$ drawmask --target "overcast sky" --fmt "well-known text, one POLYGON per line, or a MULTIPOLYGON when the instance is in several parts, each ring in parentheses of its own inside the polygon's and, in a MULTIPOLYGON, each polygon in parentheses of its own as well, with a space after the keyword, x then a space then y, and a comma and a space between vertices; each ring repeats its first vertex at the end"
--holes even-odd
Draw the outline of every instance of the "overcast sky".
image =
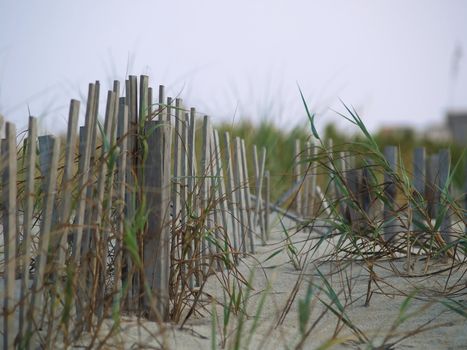
POLYGON ((282 126, 289 126, 304 120, 304 110, 296 84, 302 89, 321 126, 332 120, 339 120, 333 110, 343 111, 339 99, 355 107, 372 130, 385 125, 405 124, 422 128, 433 123, 442 123, 446 108, 467 108, 467 1, 392 0, 294 1, 255 0, 129 1, 34 1, 0 0, 0 112, 20 128, 26 126, 28 113, 39 116, 43 130, 65 129, 69 99, 74 98, 85 100, 87 83, 99 79, 106 90, 113 79, 123 80, 128 74, 149 74, 151 85, 165 84, 170 95, 180 95, 186 103, 217 120, 237 120, 241 117, 269 118, 282 126))

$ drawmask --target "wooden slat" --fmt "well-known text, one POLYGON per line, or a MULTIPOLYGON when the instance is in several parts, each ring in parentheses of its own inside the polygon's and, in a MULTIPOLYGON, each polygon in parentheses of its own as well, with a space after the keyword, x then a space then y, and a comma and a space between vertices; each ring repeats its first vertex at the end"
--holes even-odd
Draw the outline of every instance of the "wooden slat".
POLYGON ((395 206, 395 201, 397 193, 397 189, 395 184, 394 179, 392 174, 397 171, 397 146, 388 146, 384 148, 384 155, 387 162, 390 168, 390 172, 385 172, 384 179, 384 190, 387 201, 384 206, 383 219, 384 217, 384 237, 386 241, 392 240, 397 233, 399 224, 396 222, 394 214, 396 209, 395 206))
MULTIPOLYGON (((113 86, 112 90, 115 94, 115 108, 116 114, 118 117, 118 113, 120 106, 120 99, 119 101, 120 95, 120 83, 117 79, 113 82, 113 86)), ((112 136, 113 140, 115 140, 117 136, 117 132, 118 124, 119 123, 115 122, 112 127, 112 136)))
POLYGON ((196 141, 195 143, 196 132, 196 110, 192 107, 190 110, 190 120, 188 132, 188 144, 187 148, 188 156, 188 180, 189 206, 192 210, 196 210, 197 206, 196 196, 195 189, 197 187, 196 180, 196 164, 195 149, 196 141))
MULTIPOLYGON (((74 226, 72 256, 74 276, 73 287, 76 288, 75 306, 72 310, 76 315, 76 319, 82 319, 84 311, 83 307, 85 298, 87 298, 87 290, 85 284, 85 280, 81 275, 86 268, 86 262, 81 258, 88 248, 89 232, 93 202, 94 178, 92 168, 94 161, 96 124, 98 108, 99 89, 99 85, 94 84, 89 85, 84 127, 80 127, 79 140, 79 151, 80 155, 78 164, 79 184, 78 204, 74 220, 74 226)), ((76 337, 81 331, 82 323, 73 326, 73 332, 76 337)), ((66 307, 72 307, 71 304, 66 307)))
POLYGON ((189 118, 189 114, 185 112, 184 116, 184 120, 180 122, 180 135, 179 139, 180 153, 180 212, 180 218, 181 224, 184 229, 187 223, 187 219, 188 191, 188 160, 187 156, 188 152, 187 148, 188 144, 188 136, 189 118))
MULTIPOLYGON (((414 149, 413 158, 413 186, 415 190, 412 207, 413 209, 413 219, 419 221, 423 220, 424 218, 423 212, 425 211, 425 199, 424 201, 425 194, 426 172, 426 151, 424 147, 418 147, 414 149)), ((412 231, 419 231, 412 223, 412 231)))
POLYGON ((247 253, 247 237, 249 229, 246 211, 245 196, 245 187, 243 171, 241 140, 238 136, 235 139, 234 151, 235 161, 235 177, 236 201, 238 205, 238 209, 240 221, 239 240, 239 251, 240 249, 245 257, 247 253))
POLYGON ((247 235, 248 233, 249 247, 250 253, 254 254, 255 252, 254 241, 255 229, 253 224, 253 220, 250 190, 249 175, 247 164, 246 150, 244 138, 241 141, 241 156, 243 171, 243 181, 245 201, 246 212, 247 226, 248 230, 247 235))
POLYGON ((139 123, 142 123, 143 119, 144 121, 148 120, 149 112, 148 106, 149 94, 148 90, 149 80, 148 76, 144 75, 141 75, 140 78, 139 100, 139 115, 138 119, 139 123))
POLYGON ((173 176, 171 180, 171 194, 172 216, 172 256, 179 261, 183 258, 182 253, 182 249, 183 243, 180 236, 175 233, 179 229, 180 217, 180 207, 181 185, 181 171, 180 167, 181 159, 181 147, 183 143, 181 139, 181 99, 177 98, 175 103, 174 128, 173 142, 174 146, 173 155, 173 176))
POLYGON ((149 119, 147 120, 152 120, 154 116, 153 117, 154 109, 154 105, 153 107, 154 102, 153 98, 153 89, 152 87, 148 87, 148 113, 149 119))
MULTIPOLYGON (((43 180, 43 186, 44 200, 40 234, 38 255, 35 262, 35 272, 34 281, 32 287, 31 304, 29 309, 28 318, 27 334, 31 335, 38 330, 39 324, 39 316, 44 305, 44 281, 50 240, 52 228, 52 221, 55 197, 57 176, 57 170, 59 155, 59 139, 49 135, 39 137, 40 157, 40 163, 43 180)), ((33 343, 29 342, 29 347, 33 343)))
POLYGON ((87 206, 86 199, 90 168, 91 142, 91 136, 92 126, 95 122, 94 106, 97 102, 96 99, 95 84, 89 84, 87 103, 85 117, 85 126, 80 129, 80 138, 79 149, 80 155, 78 167, 79 177, 79 189, 78 204, 76 212, 74 225, 75 227, 73 241, 72 254, 75 265, 77 264, 80 258, 83 233, 84 229, 84 222, 86 207, 87 206))
MULTIPOLYGON (((138 194, 135 192, 138 185, 138 180, 141 157, 138 147, 138 129, 139 125, 137 103, 137 76, 129 76, 126 91, 126 102, 128 105, 128 119, 129 123, 128 130, 128 147, 127 170, 126 181, 127 185, 126 204, 126 218, 131 222, 136 214, 138 203, 138 194)), ((133 261, 131 256, 128 252, 124 251, 124 257, 126 268, 124 277, 124 281, 127 285, 128 292, 127 297, 127 303, 128 311, 136 311, 138 308, 138 300, 140 293, 138 274, 135 273, 133 261)))
POLYGON ((172 122, 172 107, 173 99, 171 97, 167 97, 166 118, 167 121, 170 125, 172 122))
MULTIPOLYGON (((303 183, 302 173, 301 168, 301 147, 300 140, 296 138, 294 145, 294 181, 303 183)), ((295 208, 298 214, 302 216, 302 196, 303 192, 302 189, 302 185, 300 185, 295 195, 295 208)))
POLYGON ((310 182, 312 167, 311 169, 312 163, 310 160, 311 158, 311 145, 310 141, 305 143, 305 148, 303 152, 303 189, 302 204, 303 202, 302 211, 302 217, 306 218, 310 217, 309 209, 310 203, 310 182))
POLYGON ((265 202, 264 219, 266 241, 267 240, 269 239, 270 227, 270 179, 270 175, 269 170, 265 170, 265 188, 264 186, 265 193, 265 202))
POLYGON ((122 271, 123 249, 123 241, 125 226, 125 200, 126 186, 127 164, 128 142, 128 107, 125 102, 125 98, 121 97, 119 100, 118 121, 117 132, 118 144, 120 148, 120 152, 117 161, 117 177, 116 181, 117 185, 116 201, 117 205, 117 231, 115 237, 115 264, 114 298, 114 307, 120 307, 122 288, 122 271))
POLYGON ((350 196, 349 200, 353 202, 355 206, 348 206, 348 210, 350 222, 349 223, 354 230, 358 230, 360 226, 359 227, 360 221, 360 213, 354 208, 359 206, 360 190, 360 186, 362 179, 362 169, 349 169, 346 173, 346 186, 348 190, 350 196))
POLYGON ((26 155, 26 166, 24 214, 23 221, 23 232, 22 253, 21 257, 22 261, 22 275, 21 284, 19 326, 19 334, 21 339, 24 339, 26 335, 26 313, 29 308, 29 302, 30 298, 29 291, 30 274, 29 273, 31 254, 32 232, 32 223, 34 207, 35 186, 36 154, 37 130, 37 119, 33 117, 29 117, 28 136, 26 155))
POLYGON ((464 215, 464 224, 465 228, 464 231, 467 236, 467 162, 464 157, 464 165, 465 163, 464 170, 464 197, 463 201, 464 215))
POLYGON ((328 181, 325 195, 330 201, 332 205, 335 205, 336 200, 337 196, 337 188, 336 188, 334 172, 335 172, 334 160, 333 139, 328 139, 327 146, 327 156, 328 158, 327 165, 329 169, 329 177, 328 181))
POLYGON ((452 229, 451 218, 452 212, 450 209, 450 205, 447 196, 450 196, 450 186, 449 179, 451 164, 451 157, 449 149, 441 149, 438 154, 439 154, 439 179, 438 186, 440 193, 440 197, 438 213, 441 209, 441 207, 447 206, 446 212, 441 224, 440 228, 440 232, 442 237, 446 243, 450 243, 454 240, 452 236, 452 229))
MULTIPOLYGON (((339 157, 338 161, 339 169, 339 173, 341 174, 341 178, 337 177, 335 181, 337 182, 337 181, 341 182, 341 179, 345 179, 347 170, 347 161, 346 163, 347 156, 346 152, 339 152, 339 157)), ((336 188, 336 190, 338 193, 338 207, 341 215, 345 215, 347 208, 346 199, 345 201, 344 195, 341 191, 336 188)), ((366 174, 365 167, 363 177, 366 174)), ((337 183, 336 186, 337 188, 337 183)))
POLYGON ((165 101, 165 88, 163 85, 159 85, 158 104, 158 113, 157 111, 159 121, 166 120, 165 116, 166 114, 166 109, 164 105, 165 101))
POLYGON ((144 166, 144 191, 148 208, 147 229, 144 238, 143 266, 146 284, 144 301, 146 310, 151 320, 167 320, 169 315, 169 296, 170 244, 169 206, 170 196, 170 165, 171 129, 167 122, 152 121, 145 123, 145 131, 149 152, 146 158, 144 166))
POLYGON ((101 150, 99 165, 99 172, 97 186, 97 206, 93 213, 93 226, 94 228, 91 242, 93 250, 91 256, 93 260, 91 265, 94 270, 94 279, 92 287, 94 291, 94 301, 96 305, 92 310, 96 310, 99 318, 103 317, 104 296, 105 288, 100 287, 105 285, 105 278, 107 261, 109 228, 110 210, 112 195, 113 169, 109 169, 107 159, 114 143, 112 132, 113 124, 115 123, 116 113, 115 109, 116 93, 108 90, 103 134, 103 143, 101 150))
POLYGON ((262 191, 264 175, 265 168, 266 154, 266 148, 264 147, 262 148, 261 157, 260 161, 258 163, 258 159, 256 146, 254 146, 255 169, 256 181, 256 193, 257 199, 255 207, 253 224, 256 225, 259 219, 259 224, 260 228, 262 245, 266 245, 266 238, 264 226, 264 217, 261 213, 262 209, 262 191))
POLYGON ((57 242, 52 243, 56 250, 57 254, 57 260, 58 264, 57 268, 62 272, 65 267, 65 261, 67 249, 67 241, 69 230, 69 224, 71 212, 71 200, 73 172, 73 165, 77 140, 77 129, 79 114, 80 102, 76 100, 71 100, 69 114, 67 135, 65 153, 65 160, 63 172, 63 176, 61 185, 62 193, 62 200, 59 212, 59 223, 62 227, 59 231, 59 236, 57 242))
POLYGON ((88 177, 89 183, 87 184, 86 195, 86 208, 84 218, 84 230, 81 251, 81 257, 86 262, 90 246, 93 212, 95 209, 96 202, 94 199, 95 190, 96 172, 94 170, 97 163, 97 155, 96 151, 97 143, 98 121, 99 98, 100 94, 100 85, 98 81, 96 81, 95 88, 95 95, 93 109, 92 114, 93 112, 92 118, 89 119, 90 123, 86 125, 86 133, 89 133, 88 143, 90 143, 89 162, 89 172, 88 177))
MULTIPOLYGON (((188 203, 187 207, 191 212, 186 214, 197 216, 200 215, 200 204, 198 200, 199 193, 196 192, 200 189, 200 185, 197 182, 197 165, 195 149, 196 151, 196 108, 190 108, 189 118, 188 141, 187 151, 188 153, 188 177, 187 181, 188 187, 188 203)), ((197 275, 194 282, 199 286, 202 280, 201 260, 198 256, 194 256, 194 269, 197 273, 197 275)), ((197 239, 192 239, 192 251, 196 254, 201 255, 201 242, 197 239)))
POLYGON ((13 349, 16 335, 15 326, 15 302, 14 297, 15 293, 16 265, 16 238, 17 230, 16 223, 17 207, 16 203, 17 197, 17 168, 16 129, 14 124, 7 122, 6 127, 5 151, 2 155, 5 162, 3 165, 3 196, 4 210, 3 219, 4 265, 4 292, 3 315, 4 319, 3 328, 3 349, 13 349))
MULTIPOLYGON (((224 137, 225 156, 226 171, 227 176, 226 187, 227 200, 230 216, 232 227, 232 235, 233 247, 236 252, 238 252, 240 245, 240 234, 239 219, 237 197, 236 195, 238 190, 236 189, 235 184, 233 162, 230 140, 230 136, 228 132, 225 132, 224 137)), ((235 254, 234 257, 237 262, 237 254, 235 254)))
POLYGON ((310 190, 309 197, 310 195, 309 206, 310 206, 309 211, 309 215, 313 217, 315 212, 316 195, 317 181, 317 163, 319 163, 315 160, 317 156, 318 148, 314 143, 315 142, 311 142, 311 160, 312 164, 311 165, 310 186, 310 190))
MULTIPOLYGON (((227 209, 225 205, 225 188, 223 180, 223 175, 221 166, 220 151, 218 144, 218 138, 216 141, 216 130, 210 126, 210 158, 211 166, 210 168, 211 184, 212 210, 214 219, 214 232, 217 243, 216 246, 216 251, 219 256, 223 255, 230 261, 229 247, 230 241, 228 235, 228 230, 226 214, 227 209)), ((228 267, 221 258, 217 260, 217 265, 220 270, 228 267)))
MULTIPOLYGON (((183 123, 182 116, 182 100, 178 97, 175 102, 175 112, 174 119, 175 117, 174 128, 174 150, 173 171, 172 192, 172 199, 173 211, 174 225, 177 226, 177 220, 180 221, 180 207, 181 179, 181 165, 185 160, 181 159, 182 148, 186 147, 186 144, 182 134, 182 127, 183 123)), ((186 171, 186 164, 184 164, 185 168, 186 171)))
MULTIPOLYGON (((208 211, 212 198, 210 198, 210 180, 209 178, 212 165, 210 161, 210 143, 211 135, 209 131, 210 129, 208 116, 204 116, 203 120, 201 162, 200 194, 201 202, 201 209, 205 216, 205 227, 208 231, 212 229, 212 217, 208 211)), ((214 253, 212 244, 205 239, 203 234, 201 240, 202 267, 204 275, 207 275, 210 259, 206 259, 207 256, 214 253)))
POLYGON ((439 198, 439 190, 438 186, 439 178, 439 154, 434 154, 427 158, 427 165, 426 169, 427 173, 426 175, 427 179, 425 191, 425 195, 427 200, 427 209, 430 215, 431 220, 432 219, 436 218, 438 208, 439 198))
MULTIPOLYGON (((236 237, 232 234, 232 230, 231 221, 228 217, 228 209, 226 189, 225 182, 224 173, 221 154, 220 143, 218 131, 214 129, 213 132, 213 143, 215 155, 214 161, 215 163, 215 174, 217 194, 217 198, 216 202, 218 207, 218 212, 221 218, 221 223, 219 223, 223 229, 220 233, 221 233, 221 240, 225 242, 224 246, 225 252, 230 252, 232 248, 234 238, 236 237)), ((228 260, 231 261, 231 256, 232 255, 228 254, 228 260)))

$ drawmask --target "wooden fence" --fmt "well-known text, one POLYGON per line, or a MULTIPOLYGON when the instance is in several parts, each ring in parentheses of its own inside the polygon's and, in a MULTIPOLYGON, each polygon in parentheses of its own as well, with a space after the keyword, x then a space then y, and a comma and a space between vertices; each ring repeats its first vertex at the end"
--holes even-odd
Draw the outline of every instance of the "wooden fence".
MULTIPOLYGON (((217 270, 234 269, 240 258, 254 253, 257 243, 266 243, 270 229, 270 209, 302 222, 324 215, 328 218, 336 213, 332 203, 338 203, 338 211, 355 223, 359 214, 349 201, 342 200, 344 182, 353 201, 369 212, 371 203, 367 185, 370 174, 353 166, 344 152, 339 158, 329 152, 327 171, 320 187, 315 162, 319 147, 308 142, 303 149, 298 141, 295 148, 294 186, 273 205, 269 195, 270 174, 266 168, 266 149, 253 148, 247 152, 245 142, 237 137, 232 140, 229 134, 220 135, 207 116, 200 116, 194 108, 187 109, 180 98, 165 98, 163 85, 159 87, 158 103, 153 103, 154 94, 146 76, 130 76, 123 89, 117 80, 107 93, 103 124, 99 119, 100 82, 90 84, 85 109, 84 125, 78 128, 81 103, 75 100, 70 103, 68 127, 65 139, 50 135, 37 136, 37 119, 30 117, 26 137, 19 144, 14 124, 6 122, 1 148, 3 261, 3 349, 30 348, 40 345, 49 349, 57 340, 68 345, 107 318, 125 313, 133 313, 160 321, 182 318, 183 310, 173 307, 184 290, 199 291, 208 275, 217 270), (283 208, 290 196, 294 197, 290 213, 283 208), (253 159, 253 169, 248 169, 250 154, 253 159), (339 179, 337 168, 346 176, 339 179)), ((444 151, 427 161, 424 150, 416 149, 414 160, 415 188, 427 199, 430 210, 435 210, 449 173, 449 152, 444 151)), ((384 236, 387 241, 396 233, 396 226, 391 224, 395 209, 386 203, 383 209, 384 236)), ((384 181, 386 198, 396 199, 394 174, 389 171, 384 181)), ((397 151, 393 147, 385 150, 388 169, 397 168, 397 151)), ((448 214, 440 229, 448 242, 448 214)))
POLYGON ((427 156, 425 147, 418 147, 413 150, 411 169, 409 173, 399 158, 400 150, 395 146, 386 146, 379 157, 373 154, 376 161, 364 153, 357 156, 341 150, 333 150, 332 138, 326 145, 319 145, 308 142, 302 148, 298 139, 295 144, 294 157, 294 173, 295 184, 275 205, 282 206, 289 200, 289 209, 295 212, 297 221, 312 222, 319 216, 347 222, 354 232, 364 230, 360 225, 380 225, 385 242, 391 242, 400 235, 408 232, 419 233, 425 230, 427 234, 434 233, 439 234, 438 241, 447 246, 451 243, 457 243, 463 232, 467 232, 466 218, 467 212, 467 176, 464 171, 464 188, 453 189, 453 173, 450 150, 446 148, 427 156), (321 176, 321 185, 316 182, 321 176))
POLYGON ((154 320, 167 321, 170 316, 170 293, 185 288, 197 289, 214 269, 232 269, 241 257, 255 252, 255 240, 266 241, 269 219, 262 200, 263 191, 268 196, 268 176, 265 167, 266 150, 261 148, 259 158, 255 147, 255 170, 248 169, 245 142, 239 138, 231 140, 229 134, 221 135, 213 127, 208 116, 200 117, 194 108, 186 109, 181 99, 164 98, 164 86, 159 87, 159 103, 153 104, 153 90, 148 85, 148 76, 130 76, 125 83, 126 96, 120 96, 121 87, 118 80, 107 94, 103 124, 98 119, 100 92, 99 81, 89 85, 84 125, 78 128, 80 102, 75 100, 70 103, 68 129, 65 139, 49 135, 37 136, 37 119, 30 117, 26 138, 18 145, 15 124, 5 122, 6 135, 1 145, 3 253, 4 306, 3 311, 3 349, 31 348, 39 344, 50 349, 58 329, 63 335, 62 343, 71 342, 107 317, 124 312, 136 313, 154 320))

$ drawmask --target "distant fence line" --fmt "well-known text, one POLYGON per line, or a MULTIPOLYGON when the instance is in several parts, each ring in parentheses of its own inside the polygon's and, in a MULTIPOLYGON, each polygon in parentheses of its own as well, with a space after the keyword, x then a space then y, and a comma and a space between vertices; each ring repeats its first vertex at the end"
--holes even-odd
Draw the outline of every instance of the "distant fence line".
POLYGON ((366 155, 355 156, 346 151, 333 150, 333 140, 329 139, 327 144, 319 146, 307 142, 302 146, 300 140, 296 140, 294 154, 294 173, 295 183, 275 204, 281 206, 289 202, 291 210, 298 214, 297 218, 312 220, 323 214, 329 218, 339 217, 346 220, 356 229, 359 221, 373 221, 381 224, 384 238, 388 243, 401 231, 420 230, 423 222, 429 227, 439 232, 443 241, 448 244, 461 234, 456 225, 464 226, 464 231, 467 232, 466 218, 467 212, 467 165, 464 171, 464 188, 456 190, 458 198, 455 198, 452 189, 452 170, 450 150, 446 148, 428 156, 424 147, 417 147, 413 150, 412 163, 412 173, 408 173, 399 157, 399 152, 405 152, 396 146, 386 146, 382 151, 383 159, 379 159, 379 164, 375 164, 371 157, 366 155), (317 184, 317 174, 322 176, 321 186, 317 184), (401 193, 401 188, 411 189, 411 193, 401 193), (374 219, 362 218, 361 215, 373 215, 374 219), (436 220, 435 226, 426 222, 436 220), (452 213, 457 205, 457 213, 452 213), (379 174, 382 178, 376 179, 379 174))

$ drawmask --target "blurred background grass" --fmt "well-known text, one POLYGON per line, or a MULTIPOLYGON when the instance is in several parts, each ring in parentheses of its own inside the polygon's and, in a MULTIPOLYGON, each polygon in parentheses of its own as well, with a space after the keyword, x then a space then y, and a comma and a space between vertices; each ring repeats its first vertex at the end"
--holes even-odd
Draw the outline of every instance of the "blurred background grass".
MULTIPOLYGON (((238 136, 244 139, 246 144, 250 175, 254 173, 252 150, 253 144, 260 148, 265 146, 267 150, 266 167, 271 172, 271 200, 277 200, 281 194, 288 190, 292 184, 293 180, 294 146, 295 140, 300 139, 303 150, 306 142, 312 141, 310 125, 306 122, 289 130, 280 128, 270 121, 264 120, 259 123, 254 123, 250 120, 245 119, 233 124, 225 122, 217 125, 221 134, 228 130, 232 138, 238 136)), ((434 154, 445 147, 451 149, 452 166, 460 162, 454 174, 454 184, 456 188, 462 188, 465 181, 464 171, 465 167, 465 156, 463 156, 464 147, 448 140, 435 140, 427 136, 417 134, 414 129, 407 128, 403 129, 381 129, 373 134, 381 150, 388 145, 398 146, 401 151, 402 161, 409 174, 412 174, 412 160, 414 148, 424 146, 428 155, 434 154)), ((351 133, 340 131, 335 124, 331 123, 324 128, 324 138, 326 145, 329 139, 333 140, 335 151, 357 151, 359 142, 365 141, 363 136, 357 133, 351 133)))

